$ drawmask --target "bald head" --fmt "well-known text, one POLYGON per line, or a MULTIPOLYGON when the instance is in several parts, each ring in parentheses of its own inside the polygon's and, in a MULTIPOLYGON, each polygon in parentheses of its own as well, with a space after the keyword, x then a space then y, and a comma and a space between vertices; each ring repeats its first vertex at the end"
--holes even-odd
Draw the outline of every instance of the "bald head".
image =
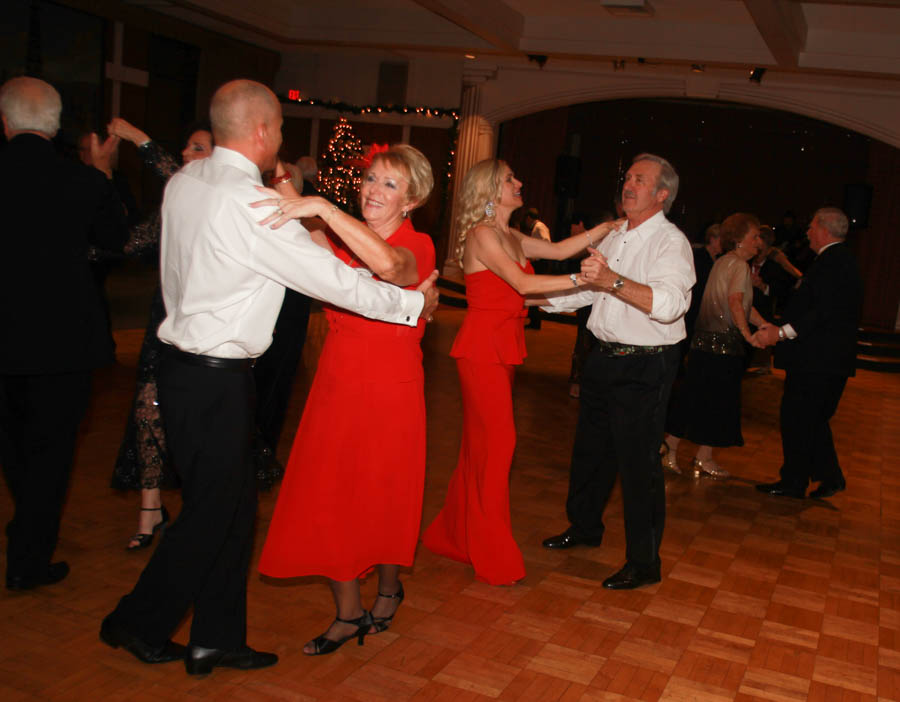
POLYGON ((26 132, 37 133, 49 139, 55 136, 59 129, 62 106, 60 95, 50 84, 38 79, 29 77, 18 77, 8 80, 0 89, 0 113, 3 117, 6 132, 9 139, 17 133, 26 132))
POLYGON ((224 145, 228 142, 241 141, 251 137, 253 131, 260 122, 270 126, 280 120, 281 114, 280 104, 272 91, 264 85, 250 80, 236 80, 223 84, 213 96, 210 109, 211 124, 216 143, 224 145))

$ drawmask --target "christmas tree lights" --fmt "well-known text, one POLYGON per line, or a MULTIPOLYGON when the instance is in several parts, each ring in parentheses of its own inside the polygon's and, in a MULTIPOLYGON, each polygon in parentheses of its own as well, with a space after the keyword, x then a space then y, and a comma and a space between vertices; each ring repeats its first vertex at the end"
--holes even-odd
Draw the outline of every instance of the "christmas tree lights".
POLYGON ((363 154, 362 144, 354 132, 352 125, 342 115, 336 123, 326 148, 320 159, 321 167, 317 187, 320 193, 346 212, 356 215, 358 208, 358 195, 361 178, 361 169, 354 164, 363 154))

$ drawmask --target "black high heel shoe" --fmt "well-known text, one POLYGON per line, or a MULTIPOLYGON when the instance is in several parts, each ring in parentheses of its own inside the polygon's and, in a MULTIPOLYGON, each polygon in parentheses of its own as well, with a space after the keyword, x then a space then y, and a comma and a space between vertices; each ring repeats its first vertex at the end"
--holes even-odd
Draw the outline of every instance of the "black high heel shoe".
POLYGON ((126 549, 130 551, 143 549, 149 547, 152 543, 157 532, 161 531, 166 528, 169 522, 169 513, 163 505, 157 508, 140 508, 141 511, 160 511, 162 519, 159 523, 154 526, 151 533, 137 533, 130 539, 126 549), (138 542, 132 546, 131 542, 138 542))
POLYGON ((379 597, 398 600, 397 605, 392 614, 388 617, 372 617, 373 623, 374 633, 381 633, 389 628, 396 613, 405 596, 402 583, 400 583, 398 591, 394 594, 388 595, 384 594, 379 591, 377 596, 379 597))
POLYGON ((327 631, 309 642, 314 645, 314 651, 310 653, 303 652, 307 655, 323 655, 331 653, 341 647, 344 643, 353 638, 358 638, 358 645, 362 646, 364 642, 364 638, 373 624, 373 619, 369 611, 363 610, 363 614, 358 618, 350 620, 343 619, 336 617, 334 621, 355 625, 357 630, 344 638, 336 640, 330 639, 326 637, 327 631))

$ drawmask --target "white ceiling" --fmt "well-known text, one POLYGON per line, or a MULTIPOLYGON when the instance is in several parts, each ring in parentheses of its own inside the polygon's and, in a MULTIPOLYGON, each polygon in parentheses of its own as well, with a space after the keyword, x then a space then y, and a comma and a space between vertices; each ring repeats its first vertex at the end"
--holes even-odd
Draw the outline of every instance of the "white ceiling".
POLYGON ((654 10, 652 16, 614 16, 604 6, 607 0, 263 0, 125 0, 229 35, 281 51, 371 49, 401 56, 430 55, 462 56, 467 53, 494 60, 519 59, 530 54, 589 63, 625 60, 669 64, 699 64, 728 67, 761 66, 775 72, 859 76, 900 81, 900 0, 646 0, 654 10))

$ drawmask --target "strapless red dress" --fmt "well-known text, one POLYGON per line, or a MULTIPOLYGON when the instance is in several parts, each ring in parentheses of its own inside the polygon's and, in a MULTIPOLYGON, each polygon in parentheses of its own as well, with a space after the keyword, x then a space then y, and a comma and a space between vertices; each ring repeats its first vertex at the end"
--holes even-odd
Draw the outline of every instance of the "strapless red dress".
MULTIPOLYGON (((424 379, 420 341, 424 332, 423 319, 416 328, 371 320, 335 307, 325 306, 329 328, 288 463, 259 564, 261 573, 276 577, 323 575, 338 581, 349 581, 369 571, 375 564, 411 565, 420 530, 426 454, 424 379)), ((415 231, 407 220, 386 242, 412 251, 416 258, 420 282, 434 269, 435 254, 431 238, 415 231)), ((358 265, 347 250, 333 243, 336 255, 352 266, 358 265)))
MULTIPOLYGON (((435 553, 473 565, 477 579, 493 585, 512 584, 525 576, 523 557, 512 535, 509 504, 509 474, 516 441, 512 401, 513 368, 525 359, 524 320, 526 313, 521 295, 494 273, 486 270, 465 276, 468 311, 450 352, 457 362, 463 399, 463 433, 458 462, 450 481, 444 506, 423 536, 425 546, 435 553)), ((526 273, 533 274, 531 264, 522 267, 526 273)))

